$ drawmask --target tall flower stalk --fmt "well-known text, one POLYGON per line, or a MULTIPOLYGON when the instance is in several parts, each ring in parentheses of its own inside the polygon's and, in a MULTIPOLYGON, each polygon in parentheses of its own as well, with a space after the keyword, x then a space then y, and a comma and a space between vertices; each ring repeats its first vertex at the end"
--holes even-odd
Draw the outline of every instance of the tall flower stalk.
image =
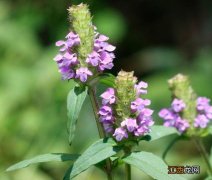
MULTIPOLYGON (((94 113, 99 134, 100 138, 105 138, 105 133, 102 126, 99 121, 99 116, 98 112, 99 110, 98 103, 96 99, 95 90, 95 83, 92 82, 95 77, 106 69, 111 69, 113 66, 113 60, 115 57, 114 53, 115 47, 107 42, 109 38, 104 35, 100 34, 96 31, 96 27, 92 24, 92 20, 88 6, 84 4, 81 4, 76 6, 72 6, 68 9, 70 22, 71 22, 70 31, 66 37, 65 41, 61 41, 56 42, 56 46, 60 46, 60 53, 53 59, 56 61, 63 80, 68 80, 73 79, 82 85, 88 86, 88 93, 90 98, 94 113)), ((106 172, 109 180, 113 179, 112 178, 112 172, 111 161, 107 158, 106 163, 105 173, 106 172)))

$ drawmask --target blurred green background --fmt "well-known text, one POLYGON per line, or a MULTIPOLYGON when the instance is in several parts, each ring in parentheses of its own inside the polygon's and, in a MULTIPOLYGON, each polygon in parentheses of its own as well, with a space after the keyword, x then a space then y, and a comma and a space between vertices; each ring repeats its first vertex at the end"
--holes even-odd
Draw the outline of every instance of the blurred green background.
MULTIPOLYGON (((72 84, 60 81, 60 75, 57 71, 57 66, 52 59, 56 55, 58 50, 54 45, 57 40, 63 39, 69 28, 67 9, 71 4, 77 4, 83 1, 47 0, 0 0, 0 7, 0 180, 57 180, 62 179, 65 170, 69 167, 69 163, 48 163, 31 166, 25 169, 5 174, 5 169, 12 164, 35 155, 51 152, 63 152, 80 153, 98 137, 89 100, 87 99, 77 125, 77 134, 72 146, 68 146, 68 138, 66 128, 67 117, 66 112, 66 96, 72 84)), ((160 125, 163 121, 157 118, 157 114, 160 108, 169 106, 170 100, 170 95, 166 81, 177 73, 184 73, 190 76, 191 82, 195 91, 201 96, 212 98, 211 88, 212 66, 212 1, 208 0, 171 1, 167 0, 130 0, 126 1, 120 0, 104 0, 92 1, 84 1, 89 4, 93 17, 94 23, 100 32, 109 36, 111 43, 117 46, 116 53, 115 66, 112 72, 115 76, 120 69, 127 71, 134 70, 136 75, 141 79, 149 83, 149 92, 147 96, 152 100, 152 107, 155 111, 155 123, 160 125)), ((192 142, 181 141, 174 146, 166 158, 170 165, 201 165, 201 175, 186 175, 186 179, 203 179, 206 175, 205 165, 192 142)), ((160 156, 173 137, 167 137, 149 144, 145 142, 141 143, 141 148, 155 153, 160 156)), ((91 168, 76 178, 78 180, 94 180, 105 179, 104 173, 95 168, 91 168)), ((133 168, 133 180, 146 179, 151 179, 138 170, 133 168)), ((115 170, 116 180, 123 179, 124 175, 121 167, 115 170)), ((212 143, 212 136, 203 139, 208 152, 212 143)))

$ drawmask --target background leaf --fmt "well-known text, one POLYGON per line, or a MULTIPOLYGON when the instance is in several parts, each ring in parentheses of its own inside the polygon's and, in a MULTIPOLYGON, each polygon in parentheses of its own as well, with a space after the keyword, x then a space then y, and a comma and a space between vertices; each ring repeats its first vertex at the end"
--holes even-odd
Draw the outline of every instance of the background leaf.
POLYGON ((163 137, 174 134, 179 134, 177 130, 175 128, 162 126, 158 125, 156 125, 151 128, 151 132, 149 134, 151 137, 151 141, 156 140, 163 137))
POLYGON ((71 89, 68 95, 67 101, 68 117, 68 122, 67 126, 69 135, 69 144, 71 144, 74 137, 74 134, 77 121, 80 112, 84 101, 87 95, 87 87, 80 87, 76 86, 72 89, 71 89))
POLYGON ((155 179, 162 180, 168 179, 171 180, 183 180, 184 178, 178 175, 171 174, 171 175, 168 174, 168 170, 167 166, 163 161, 162 159, 151 153, 145 152, 140 152, 136 153, 133 153, 128 156, 122 160, 125 162, 136 167, 144 172, 155 179))
POLYGON ((209 134, 211 134, 212 136, 212 126, 209 126, 208 130, 209 134))
POLYGON ((116 154, 119 149, 117 148, 119 147, 113 147, 116 146, 116 142, 114 140, 110 139, 104 140, 106 139, 100 139, 89 147, 75 162, 68 170, 65 175, 64 180, 68 180, 71 179, 87 169, 91 166, 100 162, 116 154))
POLYGON ((49 153, 51 154, 47 154, 39 155, 31 159, 25 160, 15 164, 9 167, 6 171, 11 171, 19 169, 24 168, 32 164, 44 162, 55 161, 59 161, 63 162, 64 161, 75 160, 80 156, 76 154, 54 153, 49 153))
POLYGON ((115 85, 115 76, 109 73, 105 73, 101 75, 100 78, 99 82, 102 84, 103 84, 110 87, 114 87, 115 85))

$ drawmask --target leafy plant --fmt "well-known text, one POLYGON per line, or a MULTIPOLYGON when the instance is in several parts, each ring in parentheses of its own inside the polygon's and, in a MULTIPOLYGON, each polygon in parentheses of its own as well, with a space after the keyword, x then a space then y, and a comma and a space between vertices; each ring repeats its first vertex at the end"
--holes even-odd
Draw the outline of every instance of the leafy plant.
POLYGON ((209 176, 212 176, 211 163, 211 155, 210 160, 202 143, 200 138, 211 133, 211 127, 207 121, 206 126, 202 127, 202 118, 196 118, 197 113, 207 116, 209 120, 212 115, 212 106, 208 105, 204 110, 196 109, 196 97, 186 78, 180 75, 168 81, 174 98, 171 109, 166 109, 160 112, 159 116, 165 119, 165 126, 155 125, 152 116, 153 110, 149 108, 152 100, 143 97, 147 92, 148 84, 142 80, 139 83, 133 72, 120 71, 116 77, 109 73, 103 71, 112 69, 113 63, 115 46, 108 43, 109 38, 99 33, 96 28, 92 23, 92 19, 87 5, 81 4, 73 6, 68 9, 70 21, 70 31, 67 35, 64 40, 57 41, 56 44, 60 49, 54 60, 57 64, 63 80, 68 80, 73 86, 70 90, 67 99, 68 122, 67 127, 70 146, 74 138, 77 123, 80 113, 87 109, 82 108, 86 97, 89 96, 93 111, 100 139, 95 142, 91 145, 81 154, 52 153, 37 156, 31 159, 22 161, 8 168, 7 171, 10 171, 26 167, 32 164, 53 161, 71 161, 71 164, 64 176, 64 180, 68 180, 75 177, 92 166, 96 166, 106 173, 108 180, 113 180, 113 172, 117 166, 125 165, 126 179, 131 180, 131 165, 139 169, 154 179, 186 179, 180 175, 174 174, 168 174, 168 166, 164 160, 167 153, 175 142, 180 139, 187 138, 193 139, 201 153, 208 167, 209 176), (146 152, 139 148, 139 143, 143 141, 151 142, 170 135, 175 135, 174 141, 168 146, 163 155, 163 159, 150 152, 146 152), (101 102, 97 99, 96 90, 98 84, 103 84, 107 88, 101 95, 101 102))

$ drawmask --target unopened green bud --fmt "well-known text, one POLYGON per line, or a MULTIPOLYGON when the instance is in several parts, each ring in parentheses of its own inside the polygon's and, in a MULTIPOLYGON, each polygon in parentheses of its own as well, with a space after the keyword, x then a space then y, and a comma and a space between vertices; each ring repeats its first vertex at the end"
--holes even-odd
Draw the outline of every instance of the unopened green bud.
POLYGON ((71 6, 68 10, 71 24, 71 30, 78 34, 80 38, 80 45, 77 47, 76 52, 78 53, 78 57, 81 63, 83 65, 88 54, 92 52, 94 43, 94 27, 92 24, 92 18, 87 5, 85 4, 81 4, 79 5, 75 5, 71 6))
POLYGON ((120 71, 117 76, 115 81, 115 85, 117 92, 117 100, 116 105, 117 103, 116 109, 117 115, 122 119, 129 117, 131 113, 129 108, 132 101, 135 100, 136 96, 136 92, 134 87, 137 82, 137 78, 135 76, 134 78, 134 73, 133 71, 131 72, 120 71))

